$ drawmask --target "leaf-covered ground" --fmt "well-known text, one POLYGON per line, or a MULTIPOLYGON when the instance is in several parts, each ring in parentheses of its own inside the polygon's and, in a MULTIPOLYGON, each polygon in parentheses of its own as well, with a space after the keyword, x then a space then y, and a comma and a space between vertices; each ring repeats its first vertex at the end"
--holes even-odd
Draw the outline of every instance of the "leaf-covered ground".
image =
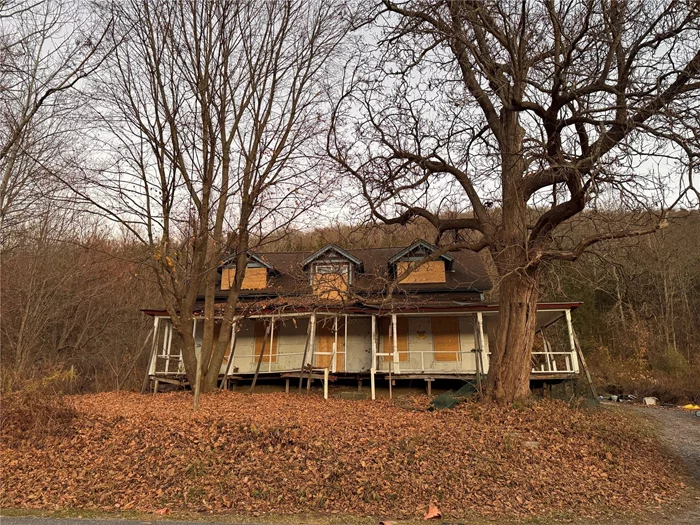
POLYGON ((425 397, 398 406, 389 401, 349 401, 302 395, 221 393, 203 396, 202 408, 195 414, 191 409, 192 397, 186 393, 151 395, 105 393, 70 398, 79 413, 69 434, 38 439, 2 440, 0 458, 3 466, 0 506, 30 508, 132 509, 150 512, 166 507, 174 511, 201 511, 278 514, 315 511, 408 519, 421 517, 433 501, 447 518, 474 516, 522 516, 568 514, 593 516, 652 507, 673 500, 684 487, 675 465, 661 453, 657 439, 632 416, 608 410, 573 410, 558 402, 545 401, 520 409, 466 403, 451 411, 425 412, 425 397))

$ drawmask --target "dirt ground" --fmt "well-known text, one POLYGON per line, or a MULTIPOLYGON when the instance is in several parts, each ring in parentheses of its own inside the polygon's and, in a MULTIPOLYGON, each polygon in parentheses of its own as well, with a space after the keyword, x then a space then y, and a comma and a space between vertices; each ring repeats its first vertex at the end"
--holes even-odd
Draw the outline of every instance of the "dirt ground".
POLYGON ((700 418, 696 417, 692 411, 651 407, 646 408, 635 407, 631 408, 644 417, 655 422, 660 426, 663 443, 672 455, 678 458, 687 474, 693 490, 685 504, 674 509, 667 509, 662 513, 654 514, 649 518, 649 522, 672 525, 700 525, 700 418))

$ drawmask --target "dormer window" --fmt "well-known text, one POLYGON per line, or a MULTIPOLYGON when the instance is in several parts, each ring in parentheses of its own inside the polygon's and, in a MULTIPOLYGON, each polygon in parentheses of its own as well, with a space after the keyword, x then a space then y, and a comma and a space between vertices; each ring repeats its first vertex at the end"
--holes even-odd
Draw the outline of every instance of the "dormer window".
POLYGON ((399 279, 399 284, 437 284, 446 282, 446 272, 451 269, 453 258, 447 254, 443 254, 435 260, 420 263, 439 249, 426 241, 419 240, 395 255, 389 262, 389 268, 390 274, 399 279))
POLYGON ((314 295, 327 299, 336 300, 342 299, 347 292, 352 281, 352 269, 350 263, 342 262, 336 263, 319 263, 311 265, 311 282, 314 295))
MULTIPOLYGON (((273 268, 260 257, 249 252, 249 257, 241 289, 242 291, 255 290, 261 290, 267 288, 268 284, 268 277, 273 268)), ((236 272, 235 263, 235 255, 229 258, 221 269, 221 290, 225 291, 230 289, 234 286, 236 272)))
POLYGON ((355 271, 361 271, 363 262, 339 247, 333 245, 329 245, 314 253, 301 263, 308 274, 313 294, 322 298, 332 300, 340 300, 344 298, 353 282, 355 271))
POLYGON ((404 260, 397 262, 396 269, 396 274, 399 278, 399 284, 414 284, 443 283, 446 281, 445 263, 444 260, 430 261, 420 264, 420 258, 413 260, 404 260))

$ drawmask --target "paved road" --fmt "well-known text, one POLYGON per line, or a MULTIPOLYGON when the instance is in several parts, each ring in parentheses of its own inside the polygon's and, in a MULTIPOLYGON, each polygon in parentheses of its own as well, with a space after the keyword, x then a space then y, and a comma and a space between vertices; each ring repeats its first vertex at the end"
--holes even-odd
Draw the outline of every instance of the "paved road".
MULTIPOLYGON (((674 409, 651 408, 635 408, 641 415, 659 423, 662 428, 662 440, 664 444, 672 454, 679 458, 688 475, 700 494, 700 418, 696 417, 693 412, 674 409)), ((700 525, 700 497, 693 502, 689 502, 688 506, 675 512, 667 511, 652 518, 652 522, 667 525, 700 525)))

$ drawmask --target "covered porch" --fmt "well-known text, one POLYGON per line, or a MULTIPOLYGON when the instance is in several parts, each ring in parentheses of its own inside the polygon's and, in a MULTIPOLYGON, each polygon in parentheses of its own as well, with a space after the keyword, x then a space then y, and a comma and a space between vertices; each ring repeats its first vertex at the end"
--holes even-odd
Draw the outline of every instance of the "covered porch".
MULTIPOLYGON (((372 398, 376 397, 375 378, 388 379, 390 383, 403 379, 424 379, 429 388, 431 381, 446 378, 471 380, 479 383, 489 373, 489 340, 493 340, 498 323, 498 305, 472 304, 436 310, 382 312, 370 307, 345 311, 267 312, 237 318, 228 329, 232 330, 231 341, 220 370, 220 383, 224 388, 232 380, 245 380, 254 377, 285 378, 309 376, 322 377, 330 375, 369 380, 372 398)), ((579 363, 570 312, 581 303, 547 303, 538 306, 537 319, 538 340, 532 352, 531 380, 563 379, 579 374, 579 363)), ((186 382, 182 357, 182 343, 167 315, 155 315, 148 378, 156 389, 159 382, 172 383, 184 386, 186 382)), ((204 320, 195 316, 193 330, 196 346, 201 346, 204 320)), ((215 336, 224 327, 222 319, 215 323, 215 336)))

